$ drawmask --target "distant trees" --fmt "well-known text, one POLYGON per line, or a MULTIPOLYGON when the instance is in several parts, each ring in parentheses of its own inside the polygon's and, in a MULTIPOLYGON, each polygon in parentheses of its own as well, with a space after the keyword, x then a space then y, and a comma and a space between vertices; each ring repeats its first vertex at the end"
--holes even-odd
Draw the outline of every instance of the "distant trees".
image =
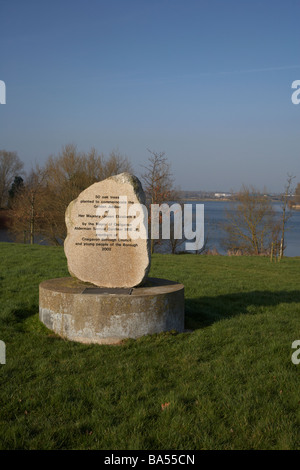
POLYGON ((107 158, 103 154, 99 154, 93 147, 88 153, 78 152, 74 145, 66 145, 57 157, 51 157, 47 160, 45 168, 47 175, 47 219, 46 223, 51 240, 55 244, 60 244, 66 235, 65 216, 65 212, 69 203, 79 195, 79 193, 92 184, 115 174, 127 171, 132 171, 131 165, 128 159, 117 152, 112 151, 107 158))
POLYGON ((47 159, 44 168, 36 167, 24 182, 23 187, 14 195, 11 207, 11 229, 20 241, 25 234, 29 234, 30 243, 34 243, 36 233, 42 235, 49 243, 57 245, 62 244, 66 236, 65 213, 67 206, 73 199, 77 198, 80 192, 90 185, 118 173, 126 171, 132 171, 131 165, 127 158, 115 151, 111 152, 107 158, 102 154, 98 154, 95 149, 91 149, 88 153, 78 152, 74 145, 65 145, 58 156, 51 156, 47 159))
POLYGON ((24 165, 18 156, 16 152, 13 152, 4 150, 0 150, 0 208, 6 207, 8 203, 9 190, 16 176, 21 176, 24 174, 23 169, 24 165))
POLYGON ((9 195, 8 206, 9 208, 13 200, 22 189, 23 189, 24 185, 24 179, 20 176, 15 176, 15 177, 10 189, 9 189, 8 193, 9 195))
MULTIPOLYGON (((49 156, 43 167, 37 165, 26 178, 23 168, 23 163, 15 152, 0 150, 0 208, 9 208, 10 220, 10 229, 18 241, 35 243, 37 234, 52 244, 61 245, 66 237, 65 212, 68 205, 86 188, 96 182, 122 172, 133 172, 129 159, 116 151, 112 151, 107 157, 92 148, 87 152, 79 152, 74 144, 64 146, 57 156, 49 156)), ((294 204, 300 204, 300 182, 295 189, 293 201, 291 184, 294 177, 288 175, 285 191, 282 195, 281 214, 276 216, 270 198, 253 187, 243 186, 239 192, 232 197, 231 209, 226 212, 227 220, 223 227, 225 234, 223 245, 229 253, 250 254, 256 255, 273 253, 281 259, 286 248, 285 243, 286 224, 291 214, 289 208, 294 204)), ((182 238, 175 238, 175 220, 178 228, 178 212, 182 213, 182 204, 180 205, 179 191, 175 189, 171 166, 164 152, 154 152, 148 149, 149 155, 147 163, 143 168, 141 179, 147 200, 149 218, 148 223, 152 254, 156 247, 161 251, 174 253, 179 252, 185 239, 184 227, 182 227, 182 238), (161 229, 157 229, 158 239, 152 239, 151 214, 151 205, 160 205, 177 202, 177 213, 175 207, 170 215, 170 235, 165 235, 166 240, 162 239, 161 229)), ((160 210, 159 215, 159 224, 170 214, 160 210)), ((197 253, 207 252, 207 235, 205 245, 197 253)))
POLYGON ((10 222, 10 231, 14 234, 17 241, 29 242, 30 244, 34 244, 36 234, 42 235, 46 225, 45 221, 47 220, 47 205, 46 207, 47 189, 45 184, 46 176, 46 171, 37 166, 35 170, 32 170, 26 180, 25 184, 20 184, 11 201, 10 222))
POLYGON ((227 221, 224 226, 225 236, 223 243, 225 247, 230 253, 251 254, 257 255, 270 253, 272 243, 278 243, 279 233, 280 227, 270 200, 264 194, 252 187, 243 186, 239 192, 232 198, 231 209, 226 212, 227 221))
POLYGON ((86 154, 78 151, 74 145, 65 145, 57 156, 50 156, 47 160, 45 165, 46 179, 45 184, 46 188, 46 192, 43 198, 44 202, 47 207, 47 220, 45 220, 45 229, 47 232, 49 241, 54 244, 61 244, 66 235, 65 216, 65 211, 69 203, 78 196, 80 192, 93 183, 103 179, 103 165, 102 156, 97 154, 94 148, 86 154))
MULTIPOLYGON (((62 245, 66 236, 65 212, 68 205, 73 200, 85 189, 94 183, 105 179, 116 174, 133 171, 131 164, 127 157, 114 150, 107 157, 92 148, 87 152, 79 152, 75 145, 69 144, 64 146, 59 154, 49 156, 43 167, 36 165, 27 176, 22 177, 23 173, 23 164, 14 153, 4 151, 0 153, 1 159, 2 181, 2 201, 9 202, 10 224, 10 230, 17 240, 31 243, 35 243, 38 235, 40 240, 42 239, 55 245, 62 245)), ((155 152, 148 150, 150 155, 141 178, 146 195, 148 207, 152 204, 161 204, 174 201, 178 202, 179 196, 174 187, 174 179, 171 172, 171 166, 164 152, 155 152)), ((170 215, 170 239, 165 241, 165 249, 173 253, 177 252, 184 240, 184 236, 181 240, 174 237, 174 220, 170 215)), ((154 246, 162 242, 161 237, 157 240, 151 240, 151 250, 154 251, 154 246)), ((149 211, 149 231, 151 234, 151 211, 149 211)), ((162 214, 160 214, 160 224, 162 220, 162 214)))
POLYGON ((295 191, 293 202, 296 205, 300 205, 300 183, 298 183, 296 188, 295 191))

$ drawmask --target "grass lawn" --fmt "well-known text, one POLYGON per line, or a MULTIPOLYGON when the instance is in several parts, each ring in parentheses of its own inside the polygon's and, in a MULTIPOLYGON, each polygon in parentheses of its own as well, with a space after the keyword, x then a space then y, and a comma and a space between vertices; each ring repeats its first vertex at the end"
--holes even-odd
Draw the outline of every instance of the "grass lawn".
POLYGON ((271 263, 267 258, 179 255, 154 255, 150 275, 178 281, 185 285, 186 312, 186 328, 192 329, 192 333, 163 333, 125 341, 121 346, 87 345, 63 340, 44 327, 38 320, 38 285, 43 280, 68 275, 63 248, 0 243, 0 339, 6 343, 6 365, 0 365, 0 449, 82 449, 129 450, 262 449, 300 449, 300 367, 291 362, 292 342, 300 338, 300 258, 285 258, 279 263, 271 263))

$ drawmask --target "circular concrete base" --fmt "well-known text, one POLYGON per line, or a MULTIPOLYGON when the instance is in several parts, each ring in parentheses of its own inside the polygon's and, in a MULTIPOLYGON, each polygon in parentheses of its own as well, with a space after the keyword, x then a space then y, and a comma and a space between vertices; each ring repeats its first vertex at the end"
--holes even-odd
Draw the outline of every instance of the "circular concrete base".
POLYGON ((184 285, 163 279, 149 278, 144 286, 130 289, 116 289, 100 288, 90 284, 82 282, 74 278, 69 277, 47 280, 42 282, 39 287, 39 318, 47 327, 66 339, 85 343, 116 344, 126 338, 137 338, 144 335, 173 330, 180 332, 184 331, 184 285))

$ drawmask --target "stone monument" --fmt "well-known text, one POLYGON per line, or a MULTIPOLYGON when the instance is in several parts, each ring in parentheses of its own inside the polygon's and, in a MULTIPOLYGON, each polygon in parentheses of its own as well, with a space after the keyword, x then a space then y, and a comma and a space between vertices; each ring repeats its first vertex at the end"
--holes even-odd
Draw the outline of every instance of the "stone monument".
POLYGON ((171 330, 182 332, 184 328, 184 285, 162 279, 148 278, 151 258, 147 227, 147 212, 145 206, 145 196, 139 179, 130 173, 122 173, 100 182, 95 183, 80 193, 76 199, 70 203, 66 211, 67 236, 64 245, 65 252, 71 277, 48 280, 41 283, 39 290, 39 310, 40 320, 48 327, 64 338, 87 343, 111 344, 118 343, 124 339, 171 330))
POLYGON ((145 196, 140 182, 138 178, 128 173, 122 173, 92 185, 81 193, 77 199, 71 202, 66 211, 67 236, 64 246, 70 274, 85 282, 89 282, 101 287, 123 288, 136 286, 142 284, 148 273, 150 266, 150 246, 145 233, 143 238, 139 237, 135 239, 131 238, 133 217, 127 213, 135 205, 145 205, 145 196))

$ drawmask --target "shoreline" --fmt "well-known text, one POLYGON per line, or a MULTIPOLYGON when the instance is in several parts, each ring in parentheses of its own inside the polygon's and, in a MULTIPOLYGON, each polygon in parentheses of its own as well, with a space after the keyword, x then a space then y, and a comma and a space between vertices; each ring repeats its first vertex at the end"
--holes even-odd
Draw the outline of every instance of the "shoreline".
MULTIPOLYGON (((190 198, 182 198, 181 197, 180 202, 193 202, 200 201, 204 203, 207 202, 229 202, 234 201, 230 198, 217 198, 219 199, 213 198, 200 198, 192 197, 190 198)), ((293 211, 300 211, 300 205, 295 205, 289 208, 292 210, 293 211)), ((271 198, 271 202, 276 203, 281 203, 281 201, 277 200, 272 200, 271 198)))

